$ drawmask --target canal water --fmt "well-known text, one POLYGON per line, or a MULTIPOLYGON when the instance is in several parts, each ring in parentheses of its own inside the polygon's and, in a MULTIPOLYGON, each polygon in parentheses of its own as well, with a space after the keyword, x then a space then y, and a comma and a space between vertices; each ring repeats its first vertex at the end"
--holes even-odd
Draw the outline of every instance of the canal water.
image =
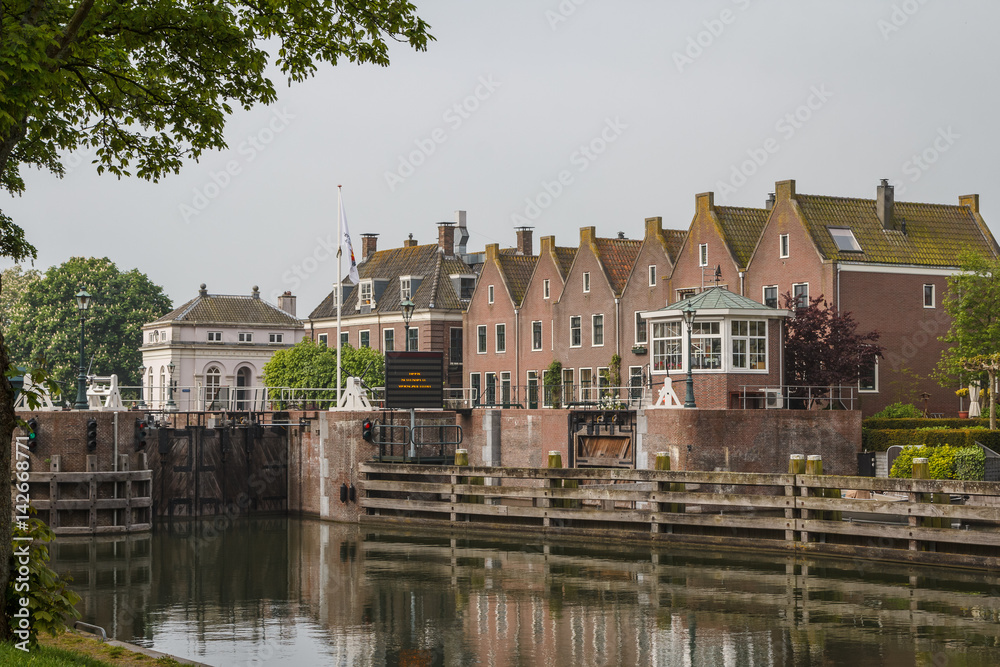
POLYGON ((54 568, 73 577, 84 621, 101 626, 116 638, 213 665, 670 665, 715 666, 786 665, 920 665, 929 667, 1000 665, 1000 574, 844 560, 767 555, 745 552, 637 547, 596 540, 586 545, 549 541, 515 533, 491 538, 344 525, 289 518, 258 518, 218 524, 191 521, 163 525, 150 535, 110 538, 61 538, 52 548, 54 568))

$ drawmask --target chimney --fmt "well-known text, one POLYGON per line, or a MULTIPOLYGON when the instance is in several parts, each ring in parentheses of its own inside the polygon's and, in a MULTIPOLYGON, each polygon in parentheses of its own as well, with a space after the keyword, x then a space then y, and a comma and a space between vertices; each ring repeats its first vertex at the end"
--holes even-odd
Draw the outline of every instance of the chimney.
POLYGON ((594 242, 596 238, 596 227, 592 226, 580 228, 580 243, 581 247, 585 244, 590 244, 594 242))
POLYGON ((533 247, 532 230, 533 228, 529 226, 524 226, 515 228, 517 240, 517 255, 531 256, 533 247))
POLYGON ((200 286, 199 292, 199 296, 203 297, 208 296, 207 287, 205 283, 201 283, 200 286))
POLYGON ((416 247, 418 243, 417 240, 413 239, 413 235, 414 234, 410 233, 407 239, 404 240, 403 247, 406 248, 412 247, 416 247))
POLYGON ((296 297, 289 291, 285 291, 282 295, 278 297, 277 302, 278 308, 294 317, 296 316, 296 297))
POLYGON ((897 229, 894 217, 894 190, 893 186, 889 184, 887 179, 881 179, 881 183, 877 189, 877 197, 876 208, 878 217, 882 224, 885 230, 893 230, 897 229))
POLYGON ((362 261, 366 260, 377 251, 377 241, 378 233, 361 233, 362 241, 362 261))
POLYGON ((487 244, 485 247, 485 255, 487 260, 496 260, 499 255, 499 244, 493 243, 495 244, 487 244))
POLYGON ((696 212, 710 212, 714 207, 714 192, 706 192, 702 193, 696 194, 696 212))
POLYGON ((765 209, 769 211, 773 209, 776 200, 775 193, 771 192, 773 193, 769 193, 768 197, 765 203, 765 209))
POLYGON ((968 195, 959 196, 959 205, 970 208, 973 213, 980 213, 979 202, 979 194, 970 194, 968 195))
POLYGON ((439 251, 446 256, 454 256, 454 237, 455 227, 453 222, 440 222, 438 225, 439 234, 438 243, 439 251))
POLYGON ((252 298, 257 299, 261 298, 260 297, 259 287, 255 284, 252 288, 252 298))
POLYGON ((796 195, 796 184, 795 180, 786 180, 784 181, 780 181, 775 184, 776 201, 782 201, 794 199, 796 195))
POLYGON ((456 221, 459 234, 459 238, 457 250, 459 254, 463 255, 467 254, 467 244, 469 237, 469 235, 466 224, 466 211, 462 210, 456 210, 456 221))
POLYGON ((540 238, 540 255, 550 254, 554 253, 555 245, 555 236, 544 236, 540 238))
POLYGON ((647 239, 653 238, 662 233, 662 217, 658 216, 654 217, 645 218, 645 231, 644 238, 647 239))

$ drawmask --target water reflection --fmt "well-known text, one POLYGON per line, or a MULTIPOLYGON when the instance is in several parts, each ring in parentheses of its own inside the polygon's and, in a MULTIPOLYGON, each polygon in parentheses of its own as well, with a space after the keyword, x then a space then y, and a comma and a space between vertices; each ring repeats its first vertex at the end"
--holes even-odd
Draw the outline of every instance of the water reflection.
POLYGON ((56 568, 74 575, 85 621, 103 626, 116 637, 214 665, 562 665, 649 664, 678 665, 988 665, 1000 664, 1000 578, 991 574, 835 560, 806 559, 744 553, 645 549, 617 544, 578 546, 554 543, 525 545, 499 539, 369 528, 272 517, 216 526, 208 522, 172 523, 147 536, 61 540, 52 550, 56 568))

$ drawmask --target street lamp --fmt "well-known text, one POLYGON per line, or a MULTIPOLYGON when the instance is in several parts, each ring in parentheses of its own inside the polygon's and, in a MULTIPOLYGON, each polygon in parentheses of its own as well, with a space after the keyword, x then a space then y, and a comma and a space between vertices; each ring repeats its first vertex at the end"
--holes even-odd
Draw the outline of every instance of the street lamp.
POLYGON ((74 408, 78 410, 85 410, 89 408, 86 393, 85 346, 85 316, 92 299, 92 295, 82 288, 75 296, 80 316, 80 359, 78 379, 77 395, 74 408))
POLYGON ((176 411, 177 407, 173 400, 173 376, 176 366, 172 361, 168 364, 167 369, 169 374, 168 385, 168 400, 164 410, 169 412, 176 411))
POLYGON ((411 299, 408 298, 401 303, 401 308, 404 325, 405 351, 410 351, 409 333, 409 325, 415 306, 411 299))
POLYGON ((693 380, 692 371, 693 361, 692 348, 693 350, 692 339, 693 323, 695 318, 696 310, 689 301, 681 310, 683 318, 688 330, 688 367, 686 385, 686 392, 684 408, 696 408, 693 386, 693 380))
POLYGON ((140 369, 140 395, 139 400, 136 406, 138 409, 145 410, 146 406, 144 401, 146 369, 145 365, 140 364, 139 371, 140 369))

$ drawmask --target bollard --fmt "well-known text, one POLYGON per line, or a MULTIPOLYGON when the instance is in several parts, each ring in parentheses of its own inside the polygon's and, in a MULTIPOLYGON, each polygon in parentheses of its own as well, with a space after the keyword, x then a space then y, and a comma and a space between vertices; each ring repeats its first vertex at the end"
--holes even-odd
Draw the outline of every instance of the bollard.
POLYGON ((788 470, 789 474, 805 474, 806 466, 805 456, 801 454, 791 454, 789 460, 789 465, 788 470))
MULTIPOLYGON (((669 453, 665 452, 657 452, 655 460, 655 470, 671 471, 671 462, 669 453)), ((677 503, 670 503, 668 507, 667 504, 660 504, 659 511, 668 511, 674 513, 685 513, 685 505, 677 503)), ((658 490, 662 491, 681 492, 685 491, 685 485, 682 483, 669 483, 669 485, 660 483, 658 490)))
MULTIPOLYGON (((551 450, 548 454, 548 468, 562 468, 561 452, 557 450, 551 450)), ((563 486, 561 479, 549 479, 549 488, 562 488, 563 486)), ((552 499, 549 505, 551 507, 563 507, 564 503, 560 500, 552 499)))
MULTIPOLYGON (((467 467, 469 464, 468 450, 464 449, 455 449, 455 466, 467 467)), ((470 485, 484 485, 484 477, 461 477, 458 483, 470 485)), ((483 504, 484 500, 483 496, 466 495, 460 497, 459 502, 475 504, 483 504)))
MULTIPOLYGON (((923 457, 917 457, 912 459, 912 479, 929 479, 929 463, 927 458, 923 457)), ((923 517, 919 519, 919 525, 927 527, 936 527, 937 523, 935 517, 923 517)), ((932 499, 932 494, 926 494, 916 493, 911 497, 917 502, 926 502, 932 499)), ((920 545, 921 550, 927 549, 927 542, 920 545)), ((911 539, 911 550, 914 549, 915 541, 911 539)))
MULTIPOLYGON (((788 471, 790 475, 800 475, 805 474, 806 466, 805 454, 791 454, 789 458, 788 471)), ((793 541, 800 541, 800 536, 798 531, 790 530, 786 530, 786 540, 793 541)), ((785 509, 785 518, 791 521, 795 520, 795 509, 785 509)), ((801 495, 801 492, 797 493, 797 489, 794 486, 790 487, 786 487, 786 494, 790 493, 793 497, 797 495, 801 495)))

